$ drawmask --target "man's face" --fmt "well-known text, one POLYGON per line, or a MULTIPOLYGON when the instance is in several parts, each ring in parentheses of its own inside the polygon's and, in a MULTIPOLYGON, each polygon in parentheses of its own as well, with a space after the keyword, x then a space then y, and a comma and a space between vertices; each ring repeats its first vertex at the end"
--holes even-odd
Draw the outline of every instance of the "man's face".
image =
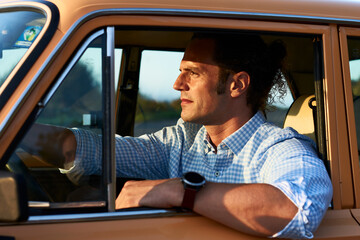
POLYGON ((229 99, 228 94, 220 94, 217 93, 217 88, 219 80, 219 73, 220 67, 216 65, 212 59, 212 57, 214 46, 214 42, 207 39, 194 39, 189 45, 186 50, 180 65, 180 74, 174 84, 174 89, 181 92, 181 105, 182 109, 181 116, 184 121, 198 123, 205 125, 219 124, 227 106, 227 102, 229 99))

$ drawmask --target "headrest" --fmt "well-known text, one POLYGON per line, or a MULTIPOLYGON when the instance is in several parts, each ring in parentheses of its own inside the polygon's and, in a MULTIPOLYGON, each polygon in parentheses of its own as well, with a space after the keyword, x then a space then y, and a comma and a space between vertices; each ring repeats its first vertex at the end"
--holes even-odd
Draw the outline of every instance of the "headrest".
POLYGON ((292 104, 289 109, 285 119, 283 127, 291 127, 301 134, 308 136, 316 142, 315 126, 314 121, 314 114, 313 110, 316 106, 315 95, 303 95, 296 99, 292 104))

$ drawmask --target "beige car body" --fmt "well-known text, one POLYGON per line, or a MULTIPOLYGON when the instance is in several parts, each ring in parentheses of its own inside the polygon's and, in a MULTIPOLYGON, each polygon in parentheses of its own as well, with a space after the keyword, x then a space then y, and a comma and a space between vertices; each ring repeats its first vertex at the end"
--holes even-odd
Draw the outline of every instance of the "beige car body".
MULTIPOLYGON (((59 21, 53 36, 4 105, 0 115, 0 157, 1 159, 32 111, 52 84, 55 78, 86 36, 96 29, 108 26, 132 26, 234 29, 309 34, 321 35, 323 40, 324 74, 323 84, 324 98, 324 115, 327 153, 330 166, 330 173, 334 191, 332 204, 315 235, 315 239, 360 239, 360 174, 352 96, 350 80, 349 57, 347 53, 346 36, 360 36, 360 2, 347 0, 330 1, 276 0, 227 0, 215 1, 185 0, 107 0, 103 1, 87 0, 53 0, 54 5, 58 8, 59 21)), ((118 238, 133 239, 262 239, 256 237, 245 235, 206 218, 194 214, 165 211, 152 214, 140 211, 132 215, 107 213, 82 218, 44 219, 40 218, 18 223, 8 223, 0 224, 0 236, 13 236, 17 239, 113 239, 118 238)), ((5 91, 7 85, 30 53, 36 46, 49 26, 53 11, 43 2, 0 2, 0 8, 20 7, 18 8, 34 7, 46 13, 48 20, 38 38, 5 82, 0 88, 0 95, 5 91)), ((184 47, 184 42, 179 41, 179 46, 184 47)))

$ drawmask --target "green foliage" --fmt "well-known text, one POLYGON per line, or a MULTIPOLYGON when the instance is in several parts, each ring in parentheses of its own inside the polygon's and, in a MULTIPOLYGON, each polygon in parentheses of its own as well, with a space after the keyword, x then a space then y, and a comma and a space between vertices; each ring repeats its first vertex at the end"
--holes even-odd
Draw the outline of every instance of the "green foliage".
POLYGON ((357 81, 351 81, 352 85, 353 96, 356 97, 356 96, 360 96, 360 82, 359 80, 357 81))
POLYGON ((139 94, 138 99, 138 106, 136 111, 135 122, 140 123, 138 122, 154 121, 170 119, 179 118, 181 112, 180 99, 171 102, 163 101, 157 101, 148 98, 141 94, 139 94))
POLYGON ((101 93, 101 86, 92 73, 91 69, 85 64, 79 61, 69 73, 55 93, 54 95, 41 114, 37 122, 47 124, 60 126, 75 127, 82 126, 82 114, 91 112, 92 111, 101 111, 102 107, 101 102, 102 102, 101 93))

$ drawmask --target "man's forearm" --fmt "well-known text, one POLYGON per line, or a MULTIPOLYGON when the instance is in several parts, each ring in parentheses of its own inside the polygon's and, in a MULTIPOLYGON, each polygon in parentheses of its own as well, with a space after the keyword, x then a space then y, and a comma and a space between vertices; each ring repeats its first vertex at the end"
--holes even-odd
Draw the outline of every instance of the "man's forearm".
MULTIPOLYGON (((214 183, 208 182, 204 188, 197 193, 194 207, 194 211, 202 215, 233 228, 246 233, 263 236, 270 236, 280 231, 290 222, 297 212, 297 207, 279 190, 271 185, 263 184, 236 184, 214 183)), ((137 181, 131 181, 125 185, 116 201, 116 208, 123 208, 145 206, 164 208, 175 207, 179 207, 182 201, 184 190, 180 178, 174 179, 155 180, 137 181)))
POLYGON ((202 215, 224 224, 237 230, 251 234, 263 236, 270 236, 282 230, 292 219, 298 211, 297 207, 278 189, 268 184, 241 184, 207 183, 207 186, 198 193, 195 203, 194 211, 202 215))

